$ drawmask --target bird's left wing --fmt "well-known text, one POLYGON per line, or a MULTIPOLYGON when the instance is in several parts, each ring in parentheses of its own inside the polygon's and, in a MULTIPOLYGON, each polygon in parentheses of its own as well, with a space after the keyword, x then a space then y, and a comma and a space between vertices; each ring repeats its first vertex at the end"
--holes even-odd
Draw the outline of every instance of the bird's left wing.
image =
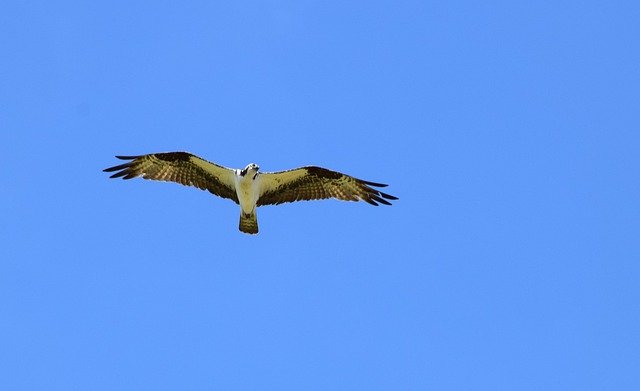
POLYGON ((260 173, 260 194, 257 202, 258 206, 284 203, 305 200, 312 200, 334 198, 346 201, 357 201, 361 200, 376 206, 380 203, 387 205, 392 205, 388 200, 397 200, 398 198, 375 189, 374 187, 386 187, 387 185, 358 179, 342 173, 315 166, 308 166, 286 171, 266 173, 260 173))
POLYGON ((186 186, 193 186, 210 192, 215 195, 233 200, 238 203, 234 180, 234 170, 205 160, 188 152, 169 152, 167 153, 158 153, 136 156, 116 156, 117 158, 130 161, 124 164, 108 168, 102 171, 109 172, 115 172, 110 178, 117 178, 130 179, 140 176, 145 179, 176 182, 186 186))

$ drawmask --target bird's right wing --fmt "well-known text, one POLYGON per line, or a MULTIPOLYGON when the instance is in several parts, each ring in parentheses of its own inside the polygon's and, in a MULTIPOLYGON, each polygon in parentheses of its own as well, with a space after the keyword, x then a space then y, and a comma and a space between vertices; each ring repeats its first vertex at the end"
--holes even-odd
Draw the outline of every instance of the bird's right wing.
POLYGON ((213 163, 187 152, 170 152, 166 153, 158 153, 136 156, 116 156, 117 158, 130 161, 124 164, 104 169, 105 172, 115 172, 110 178, 117 178, 130 179, 140 176, 145 179, 176 182, 186 186, 193 186, 210 192, 215 195, 238 202, 234 179, 235 175, 234 170, 213 163))
POLYGON ((386 187, 386 184, 365 181, 342 173, 315 166, 308 166, 286 171, 265 173, 260 174, 261 191, 257 202, 258 206, 306 200, 313 200, 333 198, 346 201, 357 201, 362 200, 372 205, 384 204, 391 205, 388 200, 397 200, 397 197, 379 191, 376 187, 386 187))

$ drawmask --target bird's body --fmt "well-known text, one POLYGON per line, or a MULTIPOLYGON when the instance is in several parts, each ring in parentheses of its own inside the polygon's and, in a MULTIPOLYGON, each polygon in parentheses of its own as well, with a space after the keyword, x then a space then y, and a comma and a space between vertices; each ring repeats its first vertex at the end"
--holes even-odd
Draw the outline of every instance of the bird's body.
POLYGON ((116 172, 110 177, 128 179, 140 176, 146 179, 175 182, 209 191, 215 195, 230 199, 239 205, 241 210, 239 228, 243 233, 258 234, 256 207, 305 200, 333 198, 349 201, 357 201, 362 200, 376 206, 380 203, 387 205, 392 205, 386 200, 396 200, 397 198, 373 188, 387 186, 383 184, 365 181, 334 171, 314 166, 308 166, 282 172, 259 172, 259 167, 252 162, 243 169, 232 169, 212 163, 186 152, 170 152, 135 156, 117 156, 117 158, 131 161, 124 164, 105 169, 104 172, 116 172))
POLYGON ((256 214, 257 202, 260 190, 260 176, 257 175, 258 167, 254 164, 250 164, 243 170, 235 170, 235 187, 241 210, 240 223, 239 227, 242 232, 253 234, 258 232, 257 218, 256 214))
POLYGON ((253 164, 249 164, 245 170, 236 170, 235 178, 235 183, 236 191, 242 211, 245 213, 249 213, 255 210, 256 205, 259 195, 260 176, 257 175, 258 168, 253 164))

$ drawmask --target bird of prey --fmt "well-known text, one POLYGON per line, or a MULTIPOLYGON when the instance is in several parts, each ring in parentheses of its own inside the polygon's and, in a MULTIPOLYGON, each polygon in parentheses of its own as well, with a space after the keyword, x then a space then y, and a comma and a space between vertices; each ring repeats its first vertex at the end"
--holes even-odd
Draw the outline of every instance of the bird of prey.
POLYGON ((104 169, 103 172, 115 172, 110 178, 130 179, 137 177, 153 180, 176 182, 186 186, 193 186, 210 192, 220 197, 230 199, 241 207, 239 230, 248 234, 258 234, 258 228, 256 210, 258 206, 278 204, 297 201, 334 198, 346 201, 364 201, 375 206, 379 204, 392 205, 388 200, 397 200, 398 198, 380 191, 374 187, 384 187, 388 185, 358 179, 342 173, 315 166, 307 166, 280 172, 259 172, 259 166, 253 163, 249 164, 243 169, 231 169, 205 160, 188 152, 168 152, 134 156, 116 156, 116 158, 129 161, 123 164, 104 169))

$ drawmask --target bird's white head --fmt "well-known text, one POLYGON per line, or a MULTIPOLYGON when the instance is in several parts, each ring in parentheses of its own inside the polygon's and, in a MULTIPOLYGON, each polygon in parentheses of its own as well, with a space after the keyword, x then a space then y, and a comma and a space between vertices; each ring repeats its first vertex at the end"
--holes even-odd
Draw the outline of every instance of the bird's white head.
POLYGON ((254 163, 249 163, 244 169, 240 171, 240 176, 244 176, 248 174, 253 175, 257 174, 259 167, 258 165, 254 163))

